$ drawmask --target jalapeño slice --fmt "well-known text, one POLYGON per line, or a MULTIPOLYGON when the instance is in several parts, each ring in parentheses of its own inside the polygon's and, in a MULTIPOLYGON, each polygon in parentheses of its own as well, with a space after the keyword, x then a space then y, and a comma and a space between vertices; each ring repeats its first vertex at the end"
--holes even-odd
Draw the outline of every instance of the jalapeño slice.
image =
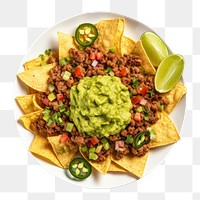
POLYGON ((88 23, 84 23, 80 25, 79 25, 75 32, 75 39, 77 43, 84 47, 89 46, 91 46, 97 38, 98 37, 98 33, 97 28, 92 24, 88 23))
POLYGON ((134 138, 134 146, 135 148, 139 148, 143 146, 145 144, 149 143, 150 139, 150 133, 148 132, 141 132, 137 134, 134 138))
POLYGON ((78 157, 79 158, 74 158, 69 165, 69 170, 72 175, 76 178, 80 180, 85 179, 90 176, 91 172, 92 172, 92 168, 89 162, 82 158, 78 157))

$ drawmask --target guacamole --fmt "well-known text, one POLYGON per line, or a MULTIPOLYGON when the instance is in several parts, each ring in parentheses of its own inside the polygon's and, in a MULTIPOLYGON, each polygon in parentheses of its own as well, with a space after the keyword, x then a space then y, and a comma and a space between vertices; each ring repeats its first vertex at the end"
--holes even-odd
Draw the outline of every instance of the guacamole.
POLYGON ((78 82, 80 83, 72 87, 70 91, 70 116, 75 124, 79 131, 83 133, 87 136, 108 137, 118 133, 122 130, 130 123, 131 115, 130 111, 132 107, 129 92, 127 87, 122 84, 120 78, 113 76, 102 76, 98 75, 100 76, 86 77, 78 82))

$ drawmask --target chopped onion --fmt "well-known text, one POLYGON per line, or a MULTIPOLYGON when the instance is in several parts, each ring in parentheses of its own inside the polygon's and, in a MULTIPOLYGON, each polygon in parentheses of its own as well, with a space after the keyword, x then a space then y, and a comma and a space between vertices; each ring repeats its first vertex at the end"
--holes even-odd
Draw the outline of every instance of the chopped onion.
POLYGON ((119 145, 119 147, 124 147, 124 141, 118 141, 119 145))
POLYGON ((115 75, 113 71, 110 71, 109 74, 110 76, 114 76, 115 75))
POLYGON ((65 72, 64 71, 61 73, 61 76, 62 78, 65 72))
POLYGON ((115 150, 118 150, 119 146, 118 147, 118 142, 116 140, 115 145, 115 150))
POLYGON ((141 98, 140 104, 144 106, 145 104, 146 106, 147 100, 143 99, 142 100, 141 98))
POLYGON ((71 74, 71 73, 67 71, 66 70, 62 76, 65 81, 66 81, 70 78, 71 74))
POLYGON ((96 60, 94 60, 91 65, 94 67, 96 67, 98 63, 98 61, 96 60))
POLYGON ((119 150, 117 149, 122 148, 124 147, 124 141, 116 141, 115 144, 115 150, 119 150))
POLYGON ((150 140, 154 140, 156 137, 155 133, 150 133, 150 140))
POLYGON ((154 129, 151 128, 153 127, 148 127, 147 130, 149 131, 150 135, 150 140, 154 140, 156 138, 156 134, 154 129))
POLYGON ((51 84, 48 86, 48 90, 51 92, 53 92, 55 88, 55 86, 51 84))

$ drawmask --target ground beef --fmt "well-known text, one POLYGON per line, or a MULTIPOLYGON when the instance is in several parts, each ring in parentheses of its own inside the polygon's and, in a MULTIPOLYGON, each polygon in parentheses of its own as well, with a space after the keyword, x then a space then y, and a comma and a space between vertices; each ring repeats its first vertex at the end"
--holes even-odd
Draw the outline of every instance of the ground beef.
POLYGON ((69 52, 70 57, 77 62, 81 63, 85 61, 86 57, 86 53, 83 51, 78 51, 75 49, 70 49, 69 52))
POLYGON ((48 104, 54 107, 52 108, 56 111, 59 111, 59 104, 56 100, 55 102, 51 102, 48 104))
MULTIPOLYGON (((154 84, 154 76, 145 74, 144 70, 141 67, 142 61, 139 56, 131 55, 127 55, 121 56, 112 52, 108 52, 107 54, 103 54, 101 50, 96 44, 90 47, 86 47, 83 51, 75 49, 70 49, 69 51, 70 61, 63 65, 57 65, 50 70, 49 74, 48 85, 55 85, 54 93, 57 94, 63 95, 62 103, 66 106, 66 110, 69 110, 70 102, 70 91, 71 87, 78 84, 80 79, 84 78, 86 76, 109 75, 110 67, 114 75, 120 78, 122 83, 128 88, 132 99, 138 96, 143 98, 147 102, 143 105, 140 105, 140 103, 134 104, 132 110, 130 111, 131 115, 131 120, 127 127, 119 133, 108 137, 107 139, 112 148, 105 150, 104 148, 99 152, 97 161, 102 161, 106 159, 106 157, 114 151, 115 158, 120 159, 127 154, 131 154, 135 156, 141 156, 149 151, 149 146, 146 144, 137 149, 131 144, 126 144, 117 150, 113 150, 116 141, 122 140, 126 140, 127 135, 132 135, 133 138, 139 133, 148 131, 148 127, 157 122, 158 118, 156 114, 160 110, 161 105, 165 106, 169 103, 156 92, 154 84), (97 65, 93 66, 94 60, 90 59, 90 53, 100 53, 102 56, 97 65), (71 75, 67 81, 63 80, 63 75, 65 71, 69 71, 71 75), (142 87, 147 87, 148 92, 142 96, 141 91, 142 87), (136 119, 135 114, 139 112, 141 120, 136 119), (133 85, 133 79, 137 80, 138 84, 133 85), (126 68, 126 73, 122 75, 121 72, 126 68), (77 69, 78 69, 80 73, 76 73, 77 69)), ((63 124, 56 124, 55 122, 50 125, 43 119, 42 113, 39 119, 31 123, 31 129, 37 132, 37 133, 46 137, 58 135, 66 133, 66 129, 67 123, 72 121, 65 115, 61 113, 61 119, 63 120, 63 124)), ((79 132, 75 126, 74 126, 71 133, 67 133, 70 139, 69 142, 72 146, 77 145, 87 145, 89 148, 98 146, 91 142, 90 137, 86 138, 79 132)), ((59 106, 60 102, 56 99, 52 102, 47 99, 51 91, 47 91, 36 95, 36 99, 39 105, 44 109, 47 105, 51 110, 51 115, 59 111, 59 106)), ((52 63, 57 60, 50 56, 47 63, 52 63)), ((88 157, 88 152, 86 152, 86 153, 88 157)))
POLYGON ((47 61, 47 64, 57 63, 58 62, 58 58, 56 57, 54 56, 56 55, 50 55, 47 61))
POLYGON ((72 136, 70 139, 75 143, 79 145, 80 146, 85 144, 84 137, 82 136, 72 136))
POLYGON ((137 149, 133 147, 131 149, 132 154, 135 156, 142 156, 146 154, 149 150, 149 146, 150 145, 146 144, 141 147, 137 149))
POLYGON ((116 135, 111 135, 109 136, 109 140, 114 142, 115 141, 119 140, 120 136, 119 134, 114 134, 116 135))
POLYGON ((126 143, 123 148, 119 148, 115 153, 115 159, 119 160, 120 159, 124 157, 125 155, 129 154, 130 150, 129 151, 129 147, 126 143))

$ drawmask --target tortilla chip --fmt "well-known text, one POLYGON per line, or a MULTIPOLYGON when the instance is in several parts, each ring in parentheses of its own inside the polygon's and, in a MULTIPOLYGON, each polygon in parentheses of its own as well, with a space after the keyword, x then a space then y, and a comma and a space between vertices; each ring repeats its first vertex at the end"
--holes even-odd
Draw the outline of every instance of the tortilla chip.
POLYGON ((62 164, 63 168, 68 168, 68 167, 70 163, 77 154, 78 152, 78 146, 74 146, 71 150, 69 147, 68 143, 61 143, 60 141, 61 135, 57 136, 49 137, 47 138, 51 145, 54 152, 61 164, 62 164), (64 153, 62 152, 63 150, 64 152, 64 153))
POLYGON ((152 74, 153 76, 156 72, 156 69, 154 67, 151 63, 142 45, 142 42, 139 40, 135 45, 132 52, 134 55, 138 55, 142 61, 141 67, 144 69, 147 74, 152 74))
POLYGON ((72 48, 76 48, 76 46, 74 36, 71 36, 71 35, 60 32, 56 33, 58 34, 59 46, 59 60, 66 58, 69 56, 69 49, 72 48))
POLYGON ((186 93, 187 92, 187 88, 180 82, 176 84, 174 88, 170 91, 166 93, 162 94, 163 99, 169 100, 167 101, 170 103, 166 106, 165 111, 168 114, 170 114, 178 103, 179 103, 182 98, 186 93))
POLYGON ((27 86, 26 89, 27 90, 27 94, 34 94, 38 92, 38 91, 33 89, 33 88, 27 86))
POLYGON ((125 156, 119 160, 115 160, 112 156, 112 161, 114 162, 125 169, 129 172, 135 175, 136 177, 141 178, 143 174, 146 164, 148 158, 149 152, 146 153, 146 154, 140 157, 128 155, 125 156))
POLYGON ((22 122, 25 128, 30 131, 32 132, 34 131, 30 129, 30 126, 31 122, 37 120, 42 112, 44 111, 42 110, 38 110, 40 111, 33 112, 26 115, 20 117, 20 119, 22 122))
POLYGON ((158 113, 159 117, 160 117, 156 124, 152 125, 152 129, 155 131, 155 135, 156 135, 155 139, 151 140, 148 147, 153 148, 170 144, 177 142, 179 139, 180 141, 180 137, 177 130, 175 126, 169 117, 165 112, 160 112, 162 113, 158 113))
POLYGON ((47 81, 49 77, 49 72, 54 66, 53 64, 49 64, 49 65, 41 67, 37 67, 27 71, 22 72, 18 74, 19 79, 26 85, 27 85, 35 90, 42 92, 45 92, 47 88, 47 81))
POLYGON ((37 102, 36 98, 36 94, 34 94, 33 97, 33 102, 34 106, 40 110, 44 108, 41 108, 39 104, 37 102))
POLYGON ((38 57, 32 60, 25 62, 24 65, 25 70, 29 70, 34 68, 37 67, 45 65, 51 55, 54 59, 55 58, 56 61, 58 61, 58 52, 51 52, 50 55, 45 55, 44 53, 44 59, 43 59, 40 57, 38 57))
POLYGON ((42 110, 42 109, 37 103, 35 100, 35 94, 30 94, 32 95, 18 96, 17 95, 16 100, 24 113, 27 114, 40 110, 42 110))
POLYGON ((123 36, 122 39, 121 47, 121 51, 122 55, 127 54, 131 54, 135 45, 135 41, 134 41, 131 39, 125 36, 123 36))
POLYGON ((119 54, 121 54, 121 43, 122 37, 124 30, 124 23, 125 23, 123 18, 116 18, 118 19, 106 20, 101 20, 98 24, 97 22, 96 26, 98 30, 98 39, 94 42, 100 46, 98 47, 101 47, 103 52, 106 53, 108 52, 110 48, 115 48, 115 52, 119 54))
POLYGON ((108 171, 109 167, 111 163, 111 158, 112 157, 108 156, 105 161, 99 162, 92 161, 87 158, 81 150, 81 146, 79 149, 79 150, 81 154, 91 165, 93 167, 102 174, 105 175, 108 171))
POLYGON ((122 172, 126 173, 128 171, 126 170, 117 164, 113 162, 111 162, 111 163, 108 170, 110 172, 122 172))
POLYGON ((63 168, 62 166, 55 155, 52 149, 50 144, 48 142, 47 138, 43 137, 39 135, 36 135, 29 148, 29 151, 33 153, 36 156, 46 161, 59 167, 63 168))

